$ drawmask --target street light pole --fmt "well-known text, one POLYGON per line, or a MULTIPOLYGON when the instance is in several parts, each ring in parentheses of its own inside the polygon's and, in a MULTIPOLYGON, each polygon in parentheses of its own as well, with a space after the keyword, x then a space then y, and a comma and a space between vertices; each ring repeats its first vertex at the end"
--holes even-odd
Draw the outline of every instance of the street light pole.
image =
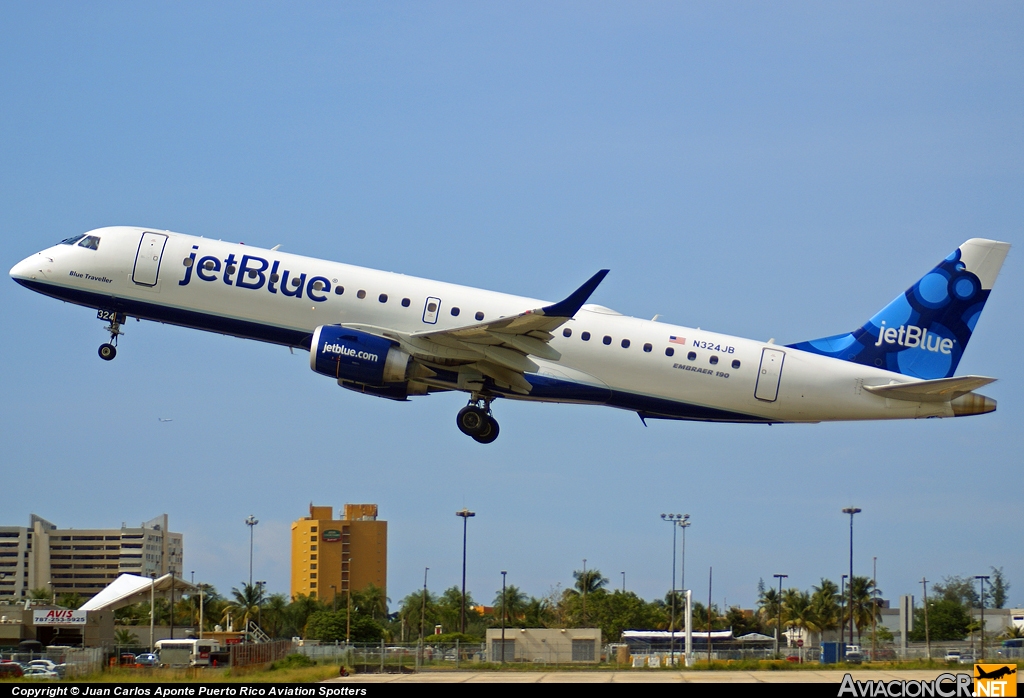
POLYGON ((418 660, 418 664, 422 666, 422 653, 424 636, 425 616, 425 609, 427 597, 427 578, 429 567, 425 567, 424 577, 423 592, 421 602, 421 620, 419 637, 418 660))
POLYGON ((503 664, 505 660, 505 623, 507 607, 506 602, 506 570, 501 570, 502 580, 502 607, 501 630, 501 663, 503 664))
POLYGON ((583 572, 581 580, 582 590, 582 614, 584 625, 586 622, 586 600, 588 583, 587 582, 586 563, 587 561, 584 557, 583 562, 583 572))
POLYGON ((931 657, 930 632, 928 613, 927 583, 929 581, 923 577, 921 581, 923 586, 924 606, 925 631, 926 639, 927 656, 930 663, 931 657))
POLYGON ((689 514, 666 514, 662 513, 661 519, 671 524, 673 528, 672 559, 672 571, 671 604, 670 635, 670 663, 674 666, 674 646, 676 618, 676 536, 677 528, 683 528, 685 537, 685 526, 689 525, 689 514))
MULTIPOLYGON (((775 653, 778 657, 781 637, 782 598, 782 581, 789 576, 785 574, 774 574, 773 576, 779 579, 779 594, 777 600, 778 612, 778 616, 776 632, 775 653)), ((710 615, 710 603, 709 605, 709 617, 710 615)))
POLYGON ((850 615, 850 630, 849 634, 851 643, 853 642, 854 630, 854 604, 853 595, 854 591, 853 560, 853 525, 854 515, 863 511, 859 508, 855 507, 845 507, 842 512, 850 515, 850 540, 849 563, 850 595, 849 611, 850 615))
POLYGON ((465 634, 466 628, 466 561, 467 539, 467 530, 468 518, 475 516, 475 512, 469 511, 466 507, 463 510, 456 512, 456 516, 462 517, 464 524, 463 549, 462 566, 462 583, 461 606, 461 611, 460 632, 465 634))
POLYGON ((253 553, 253 529, 259 522, 254 515, 250 515, 245 520, 245 524, 250 528, 250 549, 249 572, 249 586, 252 587, 253 553))
MULTIPOLYGON (((841 581, 840 608, 840 617, 839 621, 840 633, 840 643, 841 647, 845 648, 845 622, 846 600, 845 592, 846 586, 847 574, 841 574, 841 581)), ((842 650, 845 656, 845 649, 842 650)))
POLYGON ((980 630, 981 636, 980 655, 979 657, 983 662, 985 654, 985 624, 984 619, 985 597, 985 592, 984 590, 985 584, 990 578, 989 576, 977 575, 974 577, 980 581, 981 591, 980 601, 981 611, 980 630))

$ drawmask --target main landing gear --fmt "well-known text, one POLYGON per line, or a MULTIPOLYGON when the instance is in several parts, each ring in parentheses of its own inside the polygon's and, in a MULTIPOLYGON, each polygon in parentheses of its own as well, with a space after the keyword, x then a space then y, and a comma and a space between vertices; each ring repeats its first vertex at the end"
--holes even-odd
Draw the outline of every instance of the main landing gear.
POLYGON ((118 336, 123 334, 120 329, 121 326, 120 319, 116 313, 110 313, 110 324, 104 328, 110 335, 110 342, 102 344, 99 348, 98 353, 102 360, 109 361, 115 358, 117 352, 116 348, 118 336))
POLYGON ((492 443, 499 435, 499 426, 496 420, 491 416, 490 405, 491 398, 474 395, 467 406, 460 410, 457 416, 457 427, 465 434, 471 437, 478 442, 484 444, 492 443))

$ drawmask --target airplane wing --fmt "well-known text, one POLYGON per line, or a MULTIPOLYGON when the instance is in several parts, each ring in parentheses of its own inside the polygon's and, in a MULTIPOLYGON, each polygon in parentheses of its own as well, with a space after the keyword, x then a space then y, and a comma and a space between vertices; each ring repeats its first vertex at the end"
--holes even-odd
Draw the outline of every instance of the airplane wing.
POLYGON ((428 366, 456 367, 460 375, 460 388, 463 383, 471 390, 477 382, 482 387, 484 375, 501 386, 523 394, 530 393, 531 385, 522 375, 538 371, 539 367, 529 356, 556 361, 561 357, 560 353, 549 345, 553 331, 573 317, 586 302, 607 274, 607 269, 598 272, 565 299, 557 303, 511 316, 450 329, 404 333, 384 328, 345 324, 344 326, 369 332, 395 340, 414 358, 428 366))
POLYGON ((963 395, 983 386, 994 382, 995 378, 976 376, 963 376, 921 381, 910 383, 896 383, 879 386, 864 386, 864 389, 872 393, 886 398, 918 402, 949 402, 963 395))

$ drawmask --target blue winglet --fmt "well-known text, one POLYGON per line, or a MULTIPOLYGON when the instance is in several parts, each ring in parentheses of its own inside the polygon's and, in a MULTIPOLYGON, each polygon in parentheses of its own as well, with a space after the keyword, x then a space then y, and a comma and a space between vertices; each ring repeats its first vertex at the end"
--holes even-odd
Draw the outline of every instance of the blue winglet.
POLYGON ((588 299, 610 270, 604 269, 595 274, 568 297, 559 302, 541 309, 545 316, 560 317, 573 317, 588 299))

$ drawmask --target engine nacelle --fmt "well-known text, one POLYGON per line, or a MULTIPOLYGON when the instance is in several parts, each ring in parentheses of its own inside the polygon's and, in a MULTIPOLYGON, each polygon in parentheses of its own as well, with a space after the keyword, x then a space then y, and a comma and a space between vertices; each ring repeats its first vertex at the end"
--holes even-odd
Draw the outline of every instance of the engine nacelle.
POLYGON ((404 382, 410 357, 390 340, 360 331, 332 325, 318 327, 313 334, 310 353, 310 367, 316 372, 342 381, 358 383, 364 385, 382 387, 389 383, 404 382))

